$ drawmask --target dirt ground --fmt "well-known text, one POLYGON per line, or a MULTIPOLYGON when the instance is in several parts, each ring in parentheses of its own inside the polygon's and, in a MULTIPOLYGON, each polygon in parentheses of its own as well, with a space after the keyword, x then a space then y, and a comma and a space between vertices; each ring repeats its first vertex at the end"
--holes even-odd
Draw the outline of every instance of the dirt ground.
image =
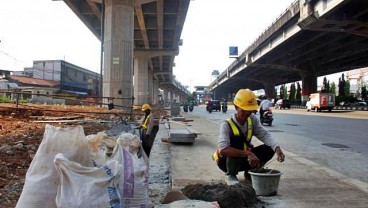
MULTIPOLYGON (((23 105, 16 108, 16 104, 0 104, 0 195, 0 207, 15 207, 18 199, 22 191, 25 179, 25 175, 43 137, 44 129, 47 124, 58 126, 82 125, 84 127, 85 135, 95 134, 102 131, 110 129, 108 123, 100 123, 101 120, 106 121, 110 121, 119 120, 128 116, 127 114, 122 115, 121 111, 115 109, 111 110, 104 108, 88 106, 62 106, 54 105, 50 106, 42 105, 23 105), (81 120, 88 119, 88 122, 68 122, 67 119, 81 120), (63 120, 62 123, 57 121, 63 120)), ((136 115, 142 112, 137 111, 136 115)))

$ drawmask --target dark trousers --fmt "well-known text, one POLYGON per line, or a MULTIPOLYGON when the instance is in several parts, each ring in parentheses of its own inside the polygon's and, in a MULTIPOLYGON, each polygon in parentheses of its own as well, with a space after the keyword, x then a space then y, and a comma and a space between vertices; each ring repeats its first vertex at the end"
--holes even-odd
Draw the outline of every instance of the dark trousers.
POLYGON ((260 119, 264 118, 263 117, 263 113, 264 115, 265 110, 262 110, 262 108, 260 108, 260 119))
POLYGON ((142 145, 143 149, 148 157, 149 157, 154 141, 157 133, 159 129, 159 126, 153 126, 152 130, 150 135, 146 135, 145 131, 143 132, 142 137, 142 145))
MULTIPOLYGON (((244 171, 248 172, 250 170, 254 168, 249 165, 248 158, 246 157, 230 157, 222 156, 219 161, 218 164, 219 168, 228 175, 234 175, 236 176, 240 171, 244 171)), ((260 161, 260 165, 262 166, 273 157, 274 153, 274 152, 271 147, 270 147, 266 145, 261 145, 252 149, 251 152, 255 154, 258 158, 260 161)))

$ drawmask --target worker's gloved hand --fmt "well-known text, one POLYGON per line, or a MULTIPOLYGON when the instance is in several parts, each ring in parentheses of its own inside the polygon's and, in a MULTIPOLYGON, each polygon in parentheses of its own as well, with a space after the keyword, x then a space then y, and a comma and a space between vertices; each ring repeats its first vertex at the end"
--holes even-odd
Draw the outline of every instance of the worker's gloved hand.
POLYGON ((277 154, 277 159, 279 162, 283 162, 285 160, 285 156, 282 151, 280 147, 278 145, 275 150, 276 156, 277 154))
POLYGON ((254 168, 259 168, 260 164, 260 162, 257 156, 253 153, 249 151, 248 152, 248 161, 250 166, 254 168))

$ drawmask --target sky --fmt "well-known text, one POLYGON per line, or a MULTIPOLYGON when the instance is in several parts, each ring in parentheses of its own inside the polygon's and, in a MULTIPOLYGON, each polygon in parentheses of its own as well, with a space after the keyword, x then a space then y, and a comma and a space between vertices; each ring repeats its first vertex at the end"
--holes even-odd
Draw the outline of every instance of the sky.
MULTIPOLYGON (((240 54, 287 9, 295 0, 191 0, 181 37, 183 44, 180 48, 179 55, 175 58, 173 72, 177 80, 183 85, 187 85, 191 92, 197 86, 207 86, 215 79, 211 76, 212 70, 224 71, 235 59, 229 57, 229 46, 237 46, 240 54)), ((21 71, 26 67, 32 67, 34 60, 63 60, 98 73, 100 69, 100 42, 63 1, 41 0, 16 0, 6 1, 2 0, 0 10, 0 69, 21 71)))

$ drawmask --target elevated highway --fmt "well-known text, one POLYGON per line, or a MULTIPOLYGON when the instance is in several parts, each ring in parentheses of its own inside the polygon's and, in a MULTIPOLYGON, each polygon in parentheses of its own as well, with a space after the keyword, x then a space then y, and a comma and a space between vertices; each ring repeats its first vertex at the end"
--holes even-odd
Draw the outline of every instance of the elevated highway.
POLYGON ((216 98, 227 97, 229 93, 234 93, 240 88, 249 88, 253 90, 265 89, 267 97, 274 97, 273 92, 274 87, 278 85, 302 80, 303 90, 302 94, 304 98, 317 90, 317 77, 367 66, 368 62, 368 1, 356 0, 297 0, 268 28, 227 68, 223 71, 217 79, 211 83, 211 89, 216 93, 216 98))
MULTIPOLYGON (((162 88, 169 93, 169 98, 172 99, 176 97, 186 97, 190 92, 173 77, 173 69, 175 56, 179 55, 179 46, 183 43, 180 38, 189 5, 190 0, 79 0, 63 0, 91 31, 99 40, 103 42, 104 60, 103 83, 103 91, 104 97, 130 97, 134 95, 135 99, 135 104, 140 105, 143 103, 158 103, 158 88, 162 88), (134 75, 134 88, 133 85, 133 73, 134 75)), ((127 103, 121 105, 129 105, 128 100, 127 103)))

